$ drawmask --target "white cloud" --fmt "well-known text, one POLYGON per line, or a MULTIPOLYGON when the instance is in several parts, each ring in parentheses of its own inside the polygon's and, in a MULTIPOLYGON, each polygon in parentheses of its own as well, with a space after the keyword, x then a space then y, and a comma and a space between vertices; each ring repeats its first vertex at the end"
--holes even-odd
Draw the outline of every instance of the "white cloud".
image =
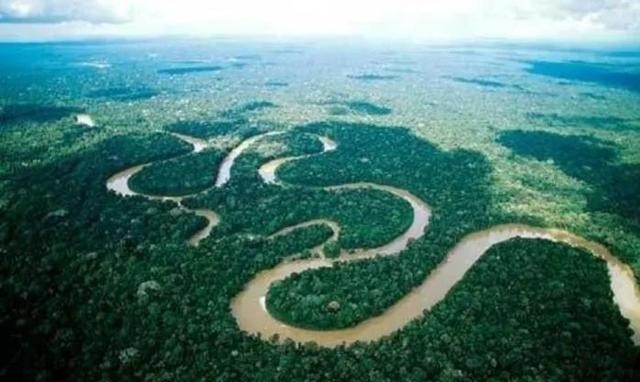
POLYGON ((132 0, 0 0, 0 22, 7 23, 56 23, 70 21, 84 21, 94 23, 120 23, 132 20, 132 0))
POLYGON ((525 18, 538 17, 553 20, 576 21, 589 21, 596 25, 615 30, 619 30, 640 33, 640 1, 636 0, 541 0, 537 1, 528 0, 518 2, 515 8, 521 18, 525 18))
MULTIPOLYGON (((489 38, 526 39, 561 39, 618 38, 637 39, 640 34, 640 0, 358 0, 188 0, 172 1, 148 0, 0 0, 0 22, 35 22, 86 21, 88 25, 68 24, 67 29, 71 35, 111 33, 130 35, 178 34, 195 35, 230 34, 238 35, 335 36, 351 35, 420 40, 431 39, 466 39, 489 38), (116 23, 127 22, 115 29, 107 25, 95 26, 90 23, 116 23)), ((0 37, 9 34, 7 27, 0 26, 0 37)))

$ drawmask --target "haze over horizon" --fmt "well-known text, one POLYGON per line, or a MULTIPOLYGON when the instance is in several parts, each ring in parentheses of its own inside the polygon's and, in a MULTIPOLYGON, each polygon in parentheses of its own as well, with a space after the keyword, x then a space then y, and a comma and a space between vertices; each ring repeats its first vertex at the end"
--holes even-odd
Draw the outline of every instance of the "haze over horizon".
POLYGON ((142 0, 0 0, 0 41, 33 41, 74 39, 104 37, 151 37, 173 35, 196 36, 250 36, 301 37, 349 37, 396 40, 411 42, 436 41, 461 41, 492 39, 516 41, 549 41, 640 43, 640 2, 631 0, 529 0, 514 2, 503 0, 452 0, 444 2, 412 0, 383 1, 371 0, 304 2, 285 0, 258 1, 254 0, 185 0, 178 2, 142 0))

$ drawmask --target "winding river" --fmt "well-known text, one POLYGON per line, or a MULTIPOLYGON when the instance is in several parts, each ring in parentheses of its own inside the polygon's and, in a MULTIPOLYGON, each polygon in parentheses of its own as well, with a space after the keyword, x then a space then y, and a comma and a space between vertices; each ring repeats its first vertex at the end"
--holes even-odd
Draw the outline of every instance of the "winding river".
MULTIPOLYGON (((141 196, 151 200, 170 201, 176 203, 179 208, 185 211, 191 212, 207 219, 207 225, 192 235, 187 241, 192 245, 197 246, 200 241, 208 236, 213 228, 219 223, 219 217, 214 211, 206 209, 197 209, 193 210, 186 207, 181 203, 183 199, 193 195, 173 196, 168 196, 152 195, 140 193, 131 190, 128 184, 130 178, 152 163, 159 163, 157 162, 151 162, 134 166, 119 172, 110 177, 107 181, 106 185, 108 189, 122 196, 141 196)), ((211 146, 208 141, 177 133, 171 133, 176 137, 192 145, 192 153, 198 153, 211 146)), ((167 161, 165 160, 159 162, 167 161)))
MULTIPOLYGON (((422 237, 429 221, 430 210, 427 204, 408 191, 390 186, 362 182, 326 187, 328 191, 344 189, 369 188, 390 193, 408 202, 413 210, 413 221, 407 230, 389 243, 378 248, 360 249, 347 253, 343 251, 337 259, 327 259, 322 252, 323 244, 311 250, 317 257, 299 260, 286 259, 275 267, 258 273, 231 302, 231 310, 241 330, 267 338, 277 334, 281 340, 290 339, 299 343, 314 342, 321 346, 329 347, 361 341, 374 341, 399 330, 411 321, 420 317, 445 297, 451 289, 490 247, 513 238, 537 238, 566 243, 572 246, 584 249, 606 262, 615 303, 624 317, 628 319, 633 333, 632 340, 636 345, 640 345, 640 291, 631 268, 620 261, 601 245, 561 230, 540 228, 519 224, 500 225, 468 235, 457 244, 419 286, 415 288, 380 315, 367 319, 350 328, 335 330, 311 330, 291 326, 277 320, 268 313, 265 306, 265 298, 271 284, 292 274, 323 267, 331 267, 336 261, 348 262, 365 260, 380 256, 393 256, 399 254, 411 240, 422 237)), ((126 169, 112 176, 107 182, 107 188, 122 196, 139 195, 154 200, 167 200, 175 202, 181 208, 207 218, 209 222, 206 227, 192 236, 188 241, 194 245, 208 236, 211 230, 220 220, 212 210, 189 210, 180 202, 189 195, 174 197, 139 194, 128 188, 128 180, 151 162, 126 169)), ((287 185, 277 178, 276 171, 283 163, 324 153, 337 149, 337 144, 327 137, 318 137, 323 144, 323 153, 275 159, 260 166, 259 173, 264 182, 286 187, 287 185)), ((282 133, 271 132, 254 136, 244 141, 230 152, 219 168, 214 187, 222 187, 230 178, 235 159, 254 143, 266 136, 282 133)), ((269 238, 285 235, 297 228, 320 224, 327 225, 333 232, 333 236, 326 241, 336 241, 340 234, 340 228, 337 222, 325 219, 316 219, 281 229, 269 238)), ((195 153, 209 147, 208 142, 179 134, 173 135, 191 144, 195 153)))

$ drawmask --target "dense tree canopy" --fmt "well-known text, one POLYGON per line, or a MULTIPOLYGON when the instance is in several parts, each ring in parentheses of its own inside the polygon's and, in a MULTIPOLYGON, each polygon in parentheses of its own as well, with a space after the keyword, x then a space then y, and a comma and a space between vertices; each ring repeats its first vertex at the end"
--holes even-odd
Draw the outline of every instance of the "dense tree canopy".
POLYGON ((11 202, 0 210, 1 331, 4 341, 2 375, 12 380, 151 380, 155 381, 232 380, 244 381, 295 380, 324 381, 417 380, 636 380, 639 354, 629 339, 629 330, 612 301, 605 266, 590 255, 567 246, 534 240, 516 240, 492 248, 443 302, 400 331, 378 342, 328 349, 252 337, 240 332, 230 310, 230 302, 254 276, 291 256, 312 256, 306 250, 326 243, 333 232, 324 224, 311 225, 271 239, 265 237, 284 227, 320 217, 336 221, 342 228, 337 248, 372 247, 386 243, 407 228, 412 216, 408 203, 388 193, 370 189, 326 191, 318 187, 366 180, 406 189, 429 203, 434 211, 426 235, 395 258, 383 258, 301 273, 296 280, 286 279, 268 295, 267 307, 284 320, 305 326, 328 328, 349 326, 382 311, 423 280, 461 236, 497 222, 509 222, 510 216, 494 206, 488 190, 490 167, 482 155, 464 150, 444 151, 402 129, 333 122, 302 126, 284 134, 266 138, 236 160, 229 183, 185 201, 188 206, 210 208, 221 214, 221 224, 195 249, 184 242, 205 220, 176 209, 176 204, 115 195, 105 188, 107 177, 129 166, 175 158, 148 170, 169 176, 176 192, 188 189, 186 166, 199 166, 200 158, 189 155, 190 146, 167 133, 113 136, 26 172, 6 171, 11 202), (313 134, 327 135, 339 144, 337 150, 287 163, 277 172, 285 185, 264 185, 256 170, 267 160, 284 156, 320 153, 323 146, 313 134), (326 302, 340 302, 340 311, 327 311, 326 302))
POLYGON ((169 159, 168 161, 155 163, 148 166, 131 178, 129 183, 132 190, 145 194, 154 195, 177 196, 191 194, 204 190, 214 185, 218 168, 227 152, 216 148, 210 148, 202 152, 189 154, 190 155, 169 159))

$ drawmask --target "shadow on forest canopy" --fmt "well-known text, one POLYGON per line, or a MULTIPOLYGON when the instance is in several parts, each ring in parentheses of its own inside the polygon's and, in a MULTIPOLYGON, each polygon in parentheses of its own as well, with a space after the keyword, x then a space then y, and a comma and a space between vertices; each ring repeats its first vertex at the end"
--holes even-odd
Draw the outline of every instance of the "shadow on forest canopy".
POLYGON ((222 70, 222 66, 198 66, 196 67, 180 67, 164 69, 161 69, 157 71, 159 74, 172 75, 183 75, 192 73, 211 72, 216 72, 222 70))
POLYGON ((391 114, 392 110, 390 108, 365 101, 335 101, 324 103, 330 106, 329 113, 333 115, 343 115, 351 113, 364 115, 377 116, 386 115, 391 114))
POLYGON ((265 82, 265 86, 271 88, 275 88, 288 87, 289 85, 289 83, 284 81, 278 81, 270 80, 265 82))
POLYGON ((481 87, 487 88, 498 89, 513 89, 522 91, 526 90, 522 86, 515 84, 510 84, 488 79, 480 78, 470 78, 456 77, 446 76, 445 78, 456 82, 477 85, 481 87))
POLYGON ((589 127, 599 129, 624 130, 631 130, 640 129, 640 124, 634 125, 633 120, 612 116, 577 115, 567 115, 556 113, 542 113, 532 112, 527 114, 527 118, 533 122, 539 122, 546 126, 573 127, 589 127))
POLYGON ((611 65, 598 64, 579 61, 549 62, 551 61, 527 61, 530 67, 526 69, 528 73, 557 78, 565 80, 587 82, 596 84, 607 87, 618 88, 640 93, 640 73, 618 71, 612 69, 611 65))
POLYGON ((242 136, 246 136, 256 132, 250 127, 244 119, 239 118, 237 119, 221 119, 210 121, 182 121, 171 124, 166 127, 167 130, 178 133, 197 137, 203 139, 209 139, 213 137, 226 135, 233 133, 242 136))
POLYGON ((88 93, 87 97, 97 99, 107 99, 115 101, 124 102, 142 100, 151 98, 159 94, 157 91, 146 87, 116 87, 112 88, 108 88, 96 90, 88 93))
POLYGON ((610 144, 589 136, 577 135, 566 136, 545 132, 533 132, 518 130, 504 132, 498 139, 500 143, 519 155, 533 158, 540 161, 551 160, 566 174, 589 184, 593 190, 588 197, 588 205, 591 210, 614 213, 630 219, 636 223, 640 223, 640 165, 619 163, 615 149, 610 144))
POLYGON ((237 118, 242 115, 246 113, 250 113, 263 111, 263 110, 276 108, 279 106, 274 103, 269 101, 263 100, 255 100, 257 101, 252 101, 241 104, 226 110, 220 113, 221 116, 225 118, 230 118, 234 117, 237 118))
POLYGON ((366 73, 365 74, 349 75, 347 75, 347 78, 355 80, 364 81, 378 81, 391 80, 395 80, 399 78, 399 76, 395 75, 386 75, 366 73))
POLYGON ((11 123, 20 121, 41 123, 55 121, 69 116, 74 113, 82 112, 82 109, 77 107, 59 106, 31 104, 10 104, 12 105, 0 106, 0 123, 11 123))

